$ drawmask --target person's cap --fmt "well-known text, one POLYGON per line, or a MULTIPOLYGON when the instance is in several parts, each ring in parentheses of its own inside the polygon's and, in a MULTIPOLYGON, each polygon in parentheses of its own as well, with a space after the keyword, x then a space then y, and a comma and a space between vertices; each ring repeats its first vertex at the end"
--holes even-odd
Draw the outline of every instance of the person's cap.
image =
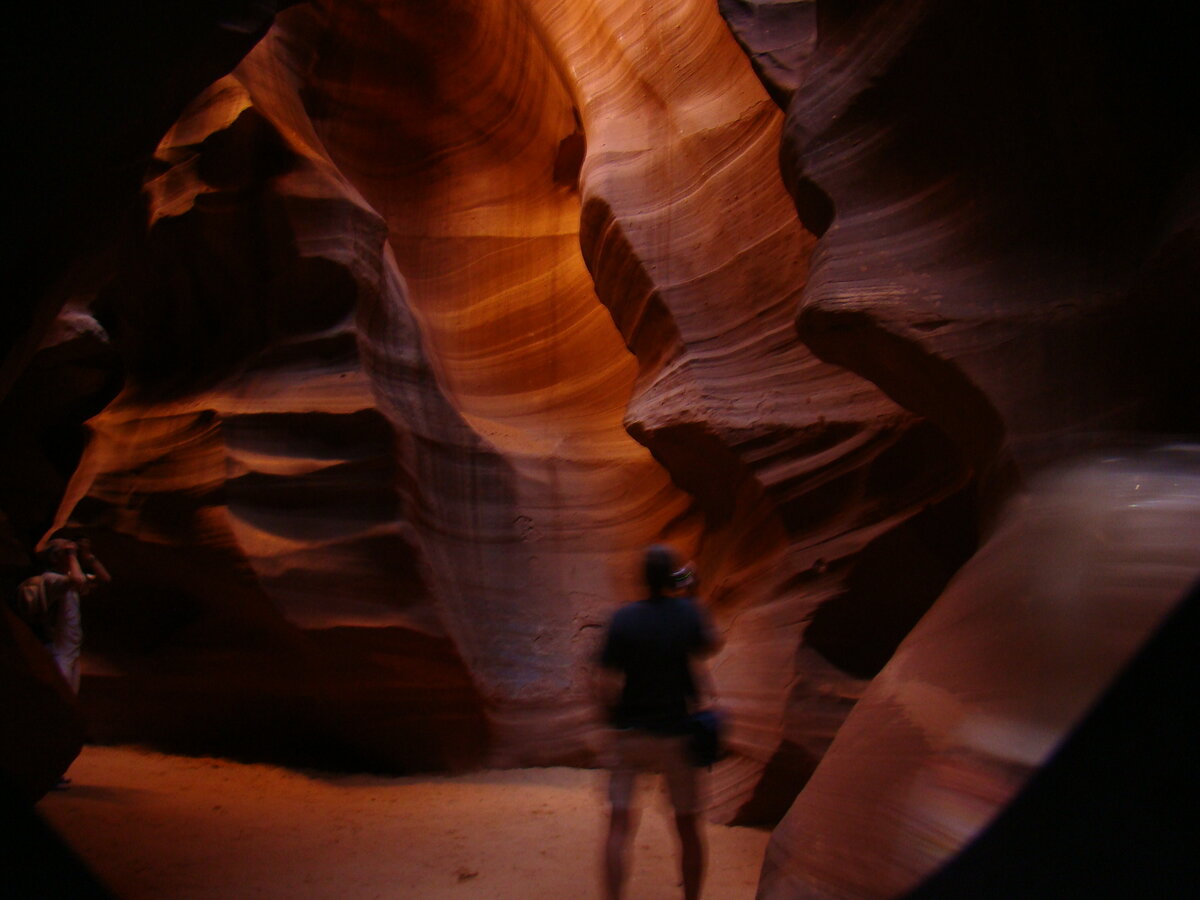
POLYGON ((690 586, 695 583, 695 575, 690 565, 685 565, 671 573, 671 578, 676 588, 685 588, 690 586))

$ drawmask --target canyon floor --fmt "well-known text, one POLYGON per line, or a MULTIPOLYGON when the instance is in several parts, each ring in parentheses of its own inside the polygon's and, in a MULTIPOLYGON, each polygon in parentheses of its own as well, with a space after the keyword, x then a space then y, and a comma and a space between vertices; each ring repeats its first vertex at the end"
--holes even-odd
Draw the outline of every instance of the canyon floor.
MULTIPOLYGON (((121 900, 229 898, 387 898, 516 900, 600 897, 599 860, 604 821, 602 773, 562 768, 475 772, 466 775, 395 777, 333 774, 158 753, 135 747, 87 746, 70 769, 71 788, 49 793, 37 810, 121 900)), ((680 896, 672 840, 664 798, 645 796, 640 828, 634 842, 628 896, 632 900, 656 900, 680 896)), ((753 897, 768 836, 767 831, 707 825, 709 865, 705 896, 725 900, 753 897)))

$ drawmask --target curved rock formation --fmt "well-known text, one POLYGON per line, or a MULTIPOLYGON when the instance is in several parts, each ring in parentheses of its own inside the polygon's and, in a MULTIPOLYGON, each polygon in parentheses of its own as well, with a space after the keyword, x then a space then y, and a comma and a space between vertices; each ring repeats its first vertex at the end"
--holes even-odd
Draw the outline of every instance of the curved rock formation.
MULTIPOLYGON (((1062 438, 1089 430, 1195 432, 1199 407, 1177 389, 1195 378, 1194 358, 1172 334, 1187 330, 1196 240, 1191 177, 1195 164, 1195 90, 1185 73, 1183 45, 1155 35, 1154 27, 1116 6, 977 4, 968 9, 926 0, 900 0, 864 6, 833 2, 818 4, 818 40, 804 61, 787 114, 782 151, 783 171, 801 218, 822 236, 797 320, 801 336, 820 356, 865 375, 907 408, 936 421, 982 467, 1010 458, 1028 469, 1060 453, 1062 438)), ((794 32, 807 33, 810 15, 799 9, 790 20, 794 32)))
MULTIPOLYGON (((16 542, 60 524, 87 528, 117 581, 111 604, 90 614, 83 700, 99 737, 291 761, 392 768, 591 761, 597 724, 586 675, 602 625, 615 605, 636 596, 639 548, 665 538, 696 558, 702 590, 729 642, 711 669, 733 721, 733 756, 716 770, 713 814, 732 821, 775 821, 789 809, 862 693, 967 558, 1009 490, 1091 429, 1197 431, 1186 314, 1196 279, 1186 101, 1142 102, 1181 66, 1176 44, 1160 50, 1118 10, 897 0, 866 4, 689 0, 653 7, 624 0, 506 0, 415 5, 333 0, 290 7, 229 75, 214 70, 144 166, 136 142, 116 155, 144 175, 141 208, 51 291, 44 276, 3 373, 5 416, 20 424, 0 497, 16 542), (87 418, 89 442, 55 441, 87 418), (65 371, 71 403, 47 404, 65 371), (44 339, 56 311, 75 329, 44 339)), ((794 821, 814 828, 829 810, 805 795, 772 848, 772 885, 805 881, 794 821)), ((852 779, 863 757, 835 749, 828 770, 852 779)), ((257 37, 263 21, 233 19, 226 32, 257 37)), ((914 637, 905 660, 939 657, 914 637)), ((865 704, 854 728, 885 729, 865 704)), ((837 778, 825 773, 810 796, 830 796, 837 778)))
MULTIPOLYGON (((873 665, 844 666, 830 645, 855 642, 864 629, 842 618, 824 646, 805 640, 807 625, 824 603, 855 598, 847 582, 864 578, 883 560, 862 555, 864 548, 964 483, 966 476, 952 448, 861 380, 819 362, 792 334, 790 321, 797 290, 805 281, 812 238, 797 223, 774 172, 778 119, 705 3, 643 29, 635 28, 627 11, 614 7, 599 34, 586 16, 557 16, 550 24, 565 53, 587 48, 595 75, 578 65, 580 108, 590 148, 582 173, 582 249, 601 297, 642 369, 625 422, 694 499, 705 520, 699 559, 710 599, 728 624, 728 650, 713 666, 719 692, 734 713, 738 758, 720 771, 715 791, 723 814, 742 820, 768 820, 779 814, 808 774, 873 665), (632 84, 617 92, 609 85, 623 61, 647 72, 641 96, 632 84), (886 500, 873 491, 883 471, 894 492, 886 500), (664 52, 674 65, 663 73, 652 68, 664 52), (632 112, 663 106, 655 116, 632 112)), ((881 644, 892 645, 934 594, 915 590, 916 610, 899 611, 900 629, 876 619, 881 644)), ((914 568, 940 586, 956 562, 927 558, 914 568)))
POLYGON ((161 143, 146 185, 147 233, 91 304, 125 367, 123 392, 90 422, 92 436, 59 518, 92 528, 129 600, 127 615, 94 622, 89 696, 108 737, 138 736, 266 753, 259 728, 238 734, 256 694, 272 697, 272 735, 302 734, 378 764, 433 764, 451 752, 410 753, 420 734, 474 734, 485 718, 490 739, 465 742, 510 763, 589 759, 594 718, 585 673, 601 625, 614 605, 636 595, 636 554, 646 542, 667 537, 698 558, 704 588, 730 638, 714 676, 735 717, 737 757, 723 767, 718 792, 722 816, 769 820, 784 811, 862 687, 972 547, 967 467, 938 429, 899 408, 866 381, 817 360, 796 338, 790 321, 812 247, 775 172, 780 118, 714 9, 699 1, 648 17, 634 4, 445 4, 434 12, 357 2, 290 9, 236 71, 200 96, 161 143), (415 654, 451 671, 438 716, 416 710, 398 738, 352 723, 416 704, 417 679, 398 674, 415 654), (883 605, 871 598, 898 558, 911 561, 912 578, 883 605), (204 715, 167 714, 172 695, 204 715), (880 607, 864 632, 863 608, 880 607), (373 676, 390 687, 361 688, 373 676))
MULTIPOLYGON (((1195 93, 1183 46, 1122 5, 950 4, 935 2, 781 4, 728 1, 721 6, 768 88, 787 110, 781 153, 782 172, 801 220, 820 237, 796 318, 800 337, 818 355, 867 377, 903 407, 940 425, 983 481, 984 514, 1039 468, 1071 451, 1135 432, 1196 433, 1200 409, 1179 387, 1196 382, 1196 354, 1187 346, 1197 269, 1195 93)), ((911 886, 955 851, 993 816, 1082 713, 1149 628, 1142 602, 1156 597, 1152 617, 1178 599, 1192 574, 1181 546, 1152 526, 1135 538, 1176 557, 1177 579, 1144 569, 1131 557, 1075 559, 1093 586, 1108 574, 1130 586, 1121 599, 1075 589, 1079 652, 1088 664, 1077 672, 1047 638, 1062 613, 1050 585, 1063 587, 1053 559, 1028 583, 1000 577, 1003 566, 1023 566, 1039 539, 1069 542, 1094 525, 1060 485, 1041 498, 1057 521, 1012 521, 995 534, 877 678, 773 840, 761 894, 770 897, 891 897, 911 886), (1007 653, 1019 643, 1034 682, 1009 670, 1007 653), (1110 615, 1127 620, 1119 640, 1111 632, 1110 615), (1013 609, 1013 595, 1047 605, 1013 609)), ((1189 488, 1159 484, 1181 535, 1195 526, 1189 488)), ((1119 489, 1105 483, 1111 518, 1120 520, 1119 489)), ((1131 513, 1125 529, 1149 525, 1131 513)))
MULTIPOLYGON (((1042 476, 1009 507, 993 535, 908 636, 847 719, 806 788, 771 837, 759 893, 764 898, 902 897, 978 834, 1056 748, 1200 575, 1195 549, 1200 537, 1200 454, 1192 447, 1087 460, 1042 476)), ((1025 861, 1015 857, 1009 862, 1019 872, 1025 861)))

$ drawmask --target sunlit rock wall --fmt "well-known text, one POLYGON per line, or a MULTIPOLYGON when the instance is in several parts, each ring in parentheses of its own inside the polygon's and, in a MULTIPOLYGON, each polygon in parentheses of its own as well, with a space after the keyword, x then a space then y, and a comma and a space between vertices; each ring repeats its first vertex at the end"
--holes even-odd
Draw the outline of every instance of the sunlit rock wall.
MULTIPOLYGON (((1195 431, 1194 354, 1187 354, 1186 300, 1195 282, 1182 177, 1189 147, 1166 124, 1183 106, 1137 102, 1173 71, 1120 16, 994 4, 750 2, 619 3, 596 0, 456 0, 438 5, 338 2, 291 6, 232 72, 196 94, 156 147, 129 145, 120 172, 143 172, 140 207, 94 229, 102 246, 45 295, 3 374, 14 459, 0 486, 7 515, 23 536, 39 521, 88 527, 116 579, 111 603, 90 613, 82 701, 98 737, 295 761, 394 768, 591 761, 598 727, 586 671, 606 616, 638 593, 637 554, 647 541, 669 539, 698 562, 701 589, 729 643, 711 667, 722 703, 733 715, 733 756, 715 770, 712 811, 721 818, 772 822, 786 812, 863 691, 976 545, 992 510, 1023 477, 1091 429, 1195 431), (1117 33, 1131 35, 1132 57, 1110 74, 1117 33), (89 417, 87 446, 54 440, 89 417)), ((803 837, 785 828, 771 853, 782 870, 803 837)), ((238 18, 222 26, 243 37, 254 30, 238 18)))
POLYGON ((864 379, 818 360, 796 337, 793 321, 815 239, 800 225, 776 163, 782 117, 712 4, 545 3, 300 5, 286 11, 238 68, 197 97, 159 145, 144 183, 146 215, 85 306, 120 358, 124 387, 89 423, 90 438, 57 518, 92 530, 126 604, 91 620, 85 698, 102 736, 288 757, 327 754, 387 766, 588 761, 596 745, 586 672, 603 623, 616 605, 637 596, 640 547, 666 538, 698 561, 702 590, 729 642, 711 669, 734 720, 734 756, 718 770, 714 795, 719 816, 766 820, 782 815, 868 680, 974 546, 972 471, 942 429, 903 409, 864 379), (888 571, 903 563, 911 575, 894 588, 888 571))

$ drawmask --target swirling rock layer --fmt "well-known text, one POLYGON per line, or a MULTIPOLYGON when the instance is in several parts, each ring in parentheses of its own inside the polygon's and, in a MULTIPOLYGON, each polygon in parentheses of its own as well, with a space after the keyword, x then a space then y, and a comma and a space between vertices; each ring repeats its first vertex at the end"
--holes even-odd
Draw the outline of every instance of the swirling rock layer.
POLYGON ((863 686, 970 549, 969 469, 941 431, 898 407, 868 382, 818 360, 797 340, 791 323, 813 245, 776 173, 781 118, 713 7, 697 1, 652 15, 632 4, 452 3, 436 10, 349 1, 291 8, 234 71, 196 98, 159 145, 144 187, 147 215, 136 243, 89 306, 120 358, 125 387, 90 423, 91 436, 58 518, 92 528, 130 604, 122 615, 92 621, 89 691, 101 735, 276 753, 310 731, 314 745, 387 766, 462 763, 486 753, 505 763, 589 760, 597 722, 585 676, 601 626, 615 605, 637 596, 637 554, 651 540, 670 539, 698 560, 703 588, 730 640, 713 673, 735 720, 736 755, 721 771, 715 795, 721 816, 763 820, 782 814, 863 686), (915 551, 914 576, 864 631, 861 616, 886 568, 915 551), (968 537, 947 549, 937 536, 956 531, 968 537))
MULTIPOLYGON (((1194 198, 1188 183, 1195 166, 1195 89, 1183 69, 1184 49, 1123 8, 986 3, 969 9, 925 0, 904 0, 870 5, 821 4, 817 16, 819 39, 806 60, 788 110, 782 152, 783 171, 801 218, 822 235, 797 319, 802 339, 820 355, 865 375, 903 405, 934 420, 982 466, 1011 458, 1027 469, 1058 453, 1063 438, 1089 430, 1195 432, 1198 406, 1181 399, 1175 385, 1195 377, 1194 361, 1172 335, 1190 315, 1189 287, 1196 277, 1194 198)), ((808 21, 797 12, 793 30, 808 21)))
MULTIPOLYGON (((601 627, 616 605, 637 596, 640 547, 669 539, 697 561, 701 592, 729 641, 710 669, 732 720, 733 755, 715 771, 712 812, 728 820, 775 821, 789 809, 862 693, 976 546, 981 525, 1015 480, 1055 455, 1057 443, 1092 428, 1195 430, 1195 355, 1185 353, 1185 304, 1196 270, 1183 181, 1190 145, 1172 140, 1171 109, 1139 106, 1135 87, 1106 92, 1103 61, 1120 15, 994 4, 739 2, 655 5, 614 0, 505 0, 427 5, 340 0, 291 6, 234 69, 197 94, 158 144, 141 186, 143 208, 44 297, 4 369, 5 412, 25 426, 5 446, 35 478, 5 477, 0 492, 16 538, 50 525, 49 499, 63 495, 54 523, 88 527, 116 579, 113 605, 90 616, 83 700, 99 737, 278 759, 393 768, 592 761, 598 724, 586 677, 601 627), (47 460, 43 445, 86 418, 90 436, 47 460), (1149 145, 1173 148, 1154 167, 1149 145)), ((791 824, 771 852, 792 886, 806 878, 791 824)), ((1150 79, 1169 79, 1175 59, 1168 51, 1151 66, 1150 79)), ((1130 41, 1131 67, 1148 64, 1147 42, 1130 41)), ((255 21, 228 20, 228 33, 257 35, 255 21)))
MULTIPOLYGON (((1197 281, 1195 93, 1184 47, 1125 6, 913 2, 789 4, 728 1, 721 6, 768 87, 786 109, 781 152, 782 173, 801 221, 820 236, 798 310, 798 333, 818 356, 862 374, 905 408, 939 425, 984 483, 985 510, 1049 460, 1093 442, 1123 441, 1136 432, 1196 433, 1199 407, 1177 387, 1196 382, 1196 354, 1183 346, 1197 281)), ((905 892, 959 849, 1001 808, 1075 722, 1197 571, 1187 549, 1197 523, 1189 474, 1140 484, 1137 462, 1121 475, 1100 469, 1040 489, 994 534, 876 678, 773 839, 760 894, 765 897, 890 897, 905 892), (1160 521, 1122 505, 1152 482, 1165 493, 1160 521), (1100 529, 1114 539, 1112 554, 1084 545, 1100 529), (1071 635, 1056 643, 1068 618, 1071 635)))

